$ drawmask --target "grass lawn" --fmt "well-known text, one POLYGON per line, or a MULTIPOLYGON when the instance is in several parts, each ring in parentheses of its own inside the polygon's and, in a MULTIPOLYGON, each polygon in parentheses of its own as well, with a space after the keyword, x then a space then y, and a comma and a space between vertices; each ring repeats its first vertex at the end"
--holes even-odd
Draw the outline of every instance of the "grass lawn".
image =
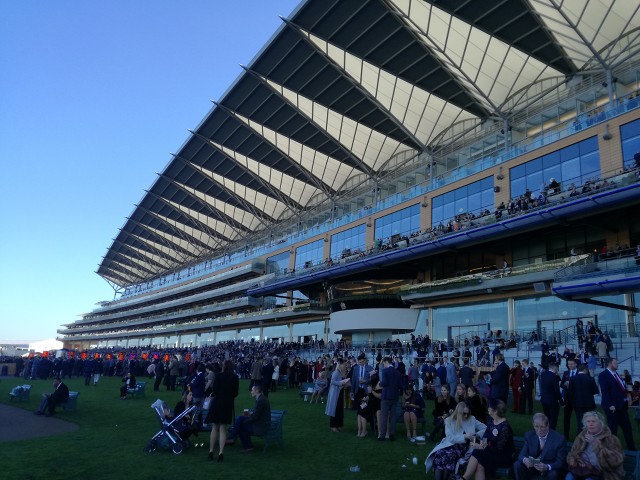
MULTIPOLYGON (((65 381, 71 390, 80 392, 77 412, 58 412, 56 417, 80 424, 78 431, 61 435, 0 444, 0 459, 1 477, 11 479, 101 479, 132 478, 136 479, 195 478, 209 475, 238 479, 345 479, 350 478, 373 479, 388 478, 425 479, 423 462, 434 444, 428 441, 426 446, 417 446, 406 441, 404 426, 398 425, 396 442, 377 442, 373 435, 363 439, 356 438, 356 419, 354 411, 345 410, 345 428, 341 434, 330 433, 328 417, 324 416, 324 405, 310 405, 300 399, 297 390, 281 390, 269 396, 272 408, 287 410, 284 420, 284 449, 272 444, 264 454, 261 439, 255 439, 256 452, 243 456, 238 445, 226 448, 224 463, 207 462, 208 434, 201 434, 198 440, 206 443, 204 448, 190 448, 179 456, 167 451, 156 451, 150 454, 143 453, 143 447, 158 430, 158 424, 150 405, 157 397, 165 400, 172 408, 179 399, 179 392, 153 392, 151 383, 147 383, 147 398, 119 400, 120 378, 102 378, 97 387, 85 386, 82 377, 65 381), (360 465, 361 473, 350 473, 349 466, 360 465), (413 465, 409 459, 414 453, 418 458, 418 465, 413 465)), ((33 384, 30 401, 11 405, 34 411, 42 393, 51 391, 52 381, 32 381, 3 377, 0 382, 1 402, 10 403, 7 394, 13 386, 25 383, 33 384)), ((517 436, 530 429, 530 416, 509 414, 508 418, 517 436)), ((241 381, 241 390, 236 402, 236 412, 253 406, 246 381, 241 381)), ((433 402, 427 402, 428 429, 433 402)), ((640 435, 634 423, 635 440, 640 446, 640 435)))

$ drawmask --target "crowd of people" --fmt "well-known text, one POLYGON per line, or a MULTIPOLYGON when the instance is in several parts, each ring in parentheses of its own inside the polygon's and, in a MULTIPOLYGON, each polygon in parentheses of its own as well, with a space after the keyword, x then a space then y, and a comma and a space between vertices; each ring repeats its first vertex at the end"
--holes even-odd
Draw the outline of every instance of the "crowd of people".
POLYGON ((154 389, 182 390, 183 394, 173 411, 167 409, 167 418, 175 418, 195 404, 194 412, 184 418, 180 434, 186 439, 198 432, 201 422, 211 424, 209 459, 223 462, 225 447, 239 440, 245 453, 253 452, 252 435, 263 435, 269 427, 270 413, 269 393, 277 390, 283 374, 292 388, 304 382, 315 382, 309 404, 326 399, 325 411, 331 432, 338 434, 344 429, 346 411, 354 411, 358 438, 372 436, 381 442, 396 440, 396 424, 404 424, 407 442, 418 442, 418 424, 430 423, 430 438, 438 442, 426 459, 427 471, 433 469, 438 480, 457 475, 467 480, 485 478, 500 468, 513 467, 518 479, 532 478, 537 473, 552 478, 582 479, 597 474, 602 478, 614 478, 622 464, 622 446, 616 435, 620 428, 628 450, 635 450, 628 409, 640 402, 640 382, 633 382, 630 373, 618 374, 618 360, 608 357, 597 378, 592 359, 599 357, 598 344, 608 345, 605 335, 590 323, 575 325, 581 348, 577 354, 567 347, 562 355, 543 341, 540 363, 524 358, 507 365, 497 340, 503 332, 487 332, 483 338, 472 338, 463 349, 454 349, 441 342, 432 342, 425 336, 413 337, 409 346, 389 340, 373 359, 363 352, 355 356, 338 348, 309 361, 304 358, 300 343, 231 342, 194 349, 171 349, 159 351, 134 349, 121 350, 103 349, 52 359, 31 359, 24 364, 24 374, 41 378, 47 372, 56 377, 53 393, 44 396, 37 413, 51 415, 67 390, 63 382, 64 375, 84 376, 86 386, 98 385, 101 374, 122 376, 123 384, 120 394, 123 399, 137 376, 155 378, 154 389), (507 418, 507 405, 511 405, 511 413, 533 415, 533 430, 525 435, 525 444, 521 452, 515 452, 513 431, 507 418), (253 411, 233 418, 234 402, 238 395, 240 378, 248 379, 255 402, 253 411), (570 452, 565 449, 565 439, 571 438, 571 417, 576 416, 577 437, 570 452), (595 395, 600 395, 604 416, 596 412, 595 395), (540 396, 541 412, 533 411, 536 390, 540 396), (495 342, 494 350, 486 350, 488 337, 495 342), (563 409, 563 425, 557 425, 563 409))

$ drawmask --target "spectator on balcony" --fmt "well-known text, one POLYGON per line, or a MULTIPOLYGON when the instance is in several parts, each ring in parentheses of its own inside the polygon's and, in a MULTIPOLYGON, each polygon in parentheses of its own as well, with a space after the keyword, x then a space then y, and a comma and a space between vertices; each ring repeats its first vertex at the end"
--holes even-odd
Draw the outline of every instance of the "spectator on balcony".
POLYGON ((554 195, 555 194, 560 193, 560 184, 552 177, 548 186, 548 191, 550 195, 554 195))

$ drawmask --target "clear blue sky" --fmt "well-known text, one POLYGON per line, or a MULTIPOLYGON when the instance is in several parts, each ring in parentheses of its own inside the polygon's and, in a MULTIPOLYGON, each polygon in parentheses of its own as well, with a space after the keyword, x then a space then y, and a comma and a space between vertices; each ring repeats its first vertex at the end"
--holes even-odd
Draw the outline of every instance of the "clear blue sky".
POLYGON ((121 226, 170 158, 169 152, 176 152, 198 123, 240 74, 239 64, 247 65, 282 23, 278 15, 289 16, 300 0, 221 0, 69 1, 32 0, 0 2, 0 281, 0 343, 29 342, 55 337, 59 325, 77 320, 80 313, 91 311, 97 301, 113 299, 113 289, 94 272, 121 226))

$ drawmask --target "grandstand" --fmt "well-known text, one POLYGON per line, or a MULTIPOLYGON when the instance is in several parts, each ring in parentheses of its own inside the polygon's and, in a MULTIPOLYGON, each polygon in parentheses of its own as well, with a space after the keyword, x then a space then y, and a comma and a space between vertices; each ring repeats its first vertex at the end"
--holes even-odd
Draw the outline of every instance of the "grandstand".
POLYGON ((236 339, 285 341, 346 340, 358 345, 423 335, 455 342, 492 330, 572 342, 577 319, 593 322, 619 339, 637 345, 637 316, 640 297, 640 222, 637 215, 640 193, 640 6, 619 0, 554 1, 307 0, 299 5, 179 148, 120 229, 96 271, 114 288, 114 298, 57 331, 66 348, 162 346, 201 346, 236 339))

